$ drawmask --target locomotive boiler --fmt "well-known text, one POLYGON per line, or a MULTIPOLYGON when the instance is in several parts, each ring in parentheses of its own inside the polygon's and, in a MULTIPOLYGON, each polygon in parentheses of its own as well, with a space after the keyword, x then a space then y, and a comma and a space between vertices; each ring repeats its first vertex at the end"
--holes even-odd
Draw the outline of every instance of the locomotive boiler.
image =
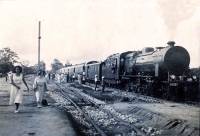
POLYGON ((189 54, 186 49, 180 46, 174 46, 175 42, 171 41, 167 43, 169 45, 166 47, 156 47, 156 49, 154 52, 154 48, 147 47, 143 49, 141 54, 138 55, 134 65, 133 66, 136 71, 145 72, 155 72, 155 76, 159 77, 159 73, 161 74, 165 73, 165 72, 170 74, 179 75, 183 74, 188 67, 190 62, 190 58, 189 54))

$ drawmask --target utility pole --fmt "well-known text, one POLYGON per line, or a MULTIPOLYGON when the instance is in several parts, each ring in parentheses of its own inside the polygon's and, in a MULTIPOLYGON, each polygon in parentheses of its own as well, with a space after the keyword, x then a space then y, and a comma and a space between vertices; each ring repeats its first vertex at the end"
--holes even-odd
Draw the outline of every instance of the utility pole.
POLYGON ((40 20, 39 23, 39 31, 38 44, 38 72, 40 69, 40 38, 41 40, 40 31, 40 20))

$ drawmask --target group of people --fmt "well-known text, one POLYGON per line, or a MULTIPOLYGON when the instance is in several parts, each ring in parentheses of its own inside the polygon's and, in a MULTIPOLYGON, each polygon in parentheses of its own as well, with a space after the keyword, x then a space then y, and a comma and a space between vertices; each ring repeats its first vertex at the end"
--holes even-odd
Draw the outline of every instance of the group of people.
MULTIPOLYGON (((75 73, 71 74, 71 77, 69 74, 65 73, 60 73, 62 74, 56 74, 56 79, 58 83, 63 83, 64 82, 68 83, 69 81, 74 82, 76 78, 75 73)), ((82 73, 78 73, 77 77, 78 79, 79 84, 84 84, 85 82, 85 72, 84 69, 82 73)))
MULTIPOLYGON (((11 84, 11 88, 10 97, 9 105, 11 105, 15 104, 16 107, 15 112, 16 113, 20 112, 19 111, 19 107, 22 102, 23 94, 23 84, 27 87, 27 91, 29 91, 29 88, 25 80, 24 75, 23 73, 22 75, 22 67, 20 66, 15 66, 12 72, 12 74, 10 74, 9 79, 10 80, 9 83, 11 84)), ((42 107, 42 101, 44 97, 44 93, 47 89, 47 80, 45 76, 45 71, 39 70, 38 73, 39 74, 35 77, 33 85, 33 89, 35 92, 36 99, 37 103, 37 107, 40 108, 42 107)))
POLYGON ((64 73, 60 74, 56 74, 56 79, 58 83, 62 83, 65 82, 65 79, 67 83, 69 80, 69 78, 68 74, 62 74, 64 73))
MULTIPOLYGON (((106 83, 105 80, 105 76, 102 76, 102 83, 101 81, 102 88, 102 92, 104 92, 106 83)), ((98 76, 96 74, 94 79, 95 83, 95 92, 97 87, 98 81, 98 76)))
MULTIPOLYGON (((75 73, 74 73, 70 76, 72 77, 70 78, 68 74, 63 74, 64 73, 60 74, 57 74, 57 82, 59 83, 63 83, 66 79, 66 83, 70 82, 68 81, 71 79, 72 82, 76 81, 75 80, 75 73)), ((79 85, 80 84, 85 84, 86 78, 85 72, 84 69, 82 73, 78 73, 77 77, 79 85)), ((106 85, 105 78, 106 77, 102 76, 102 83, 101 81, 102 88, 102 92, 104 92, 105 88, 105 83, 106 85)), ((95 91, 97 90, 98 78, 98 77, 96 74, 94 79, 95 83, 95 91)))
POLYGON ((85 71, 83 70, 82 74, 80 73, 78 73, 78 80, 79 84, 85 84, 85 79, 86 81, 85 75, 85 71))

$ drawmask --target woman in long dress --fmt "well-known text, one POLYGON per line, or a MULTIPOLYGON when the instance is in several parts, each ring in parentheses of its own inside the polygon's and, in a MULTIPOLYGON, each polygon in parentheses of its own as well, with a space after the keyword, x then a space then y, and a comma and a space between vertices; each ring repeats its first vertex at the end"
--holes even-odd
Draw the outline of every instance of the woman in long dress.
POLYGON ((38 75, 34 80, 33 87, 33 88, 35 92, 36 97, 37 105, 38 108, 42 108, 42 104, 41 104, 44 97, 44 93, 47 89, 47 80, 45 76, 45 71, 39 70, 38 75))
POLYGON ((20 112, 19 111, 19 107, 22 102, 23 92, 22 88, 23 82, 27 88, 28 92, 29 90, 29 88, 24 78, 24 75, 22 73, 22 67, 20 66, 15 66, 13 70, 13 74, 10 76, 11 80, 11 87, 10 100, 9 104, 12 105, 14 102, 16 106, 15 114, 16 113, 20 112))

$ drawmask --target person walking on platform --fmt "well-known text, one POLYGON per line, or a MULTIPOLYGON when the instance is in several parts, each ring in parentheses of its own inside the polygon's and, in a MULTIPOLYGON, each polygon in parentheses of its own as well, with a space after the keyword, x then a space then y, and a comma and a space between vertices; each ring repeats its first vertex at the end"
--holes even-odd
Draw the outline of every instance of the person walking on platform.
POLYGON ((27 88, 28 92, 29 90, 29 88, 24 78, 24 75, 22 73, 22 67, 20 66, 15 66, 13 70, 13 74, 9 77, 11 77, 11 84, 10 82, 11 86, 12 84, 11 89, 10 102, 9 103, 11 106, 14 102, 16 106, 15 114, 16 113, 20 112, 19 111, 19 107, 22 102, 23 92, 22 88, 23 82, 27 88))
POLYGON ((99 76, 95 75, 95 80, 94 78, 95 84, 95 90, 96 92, 98 78, 97 77, 99 76))
POLYGON ((45 76, 44 78, 45 72, 46 71, 39 70, 38 75, 38 76, 34 79, 33 88, 35 92, 36 97, 37 105, 38 108, 42 108, 42 104, 41 104, 44 97, 44 93, 47 89, 47 80, 45 76))

